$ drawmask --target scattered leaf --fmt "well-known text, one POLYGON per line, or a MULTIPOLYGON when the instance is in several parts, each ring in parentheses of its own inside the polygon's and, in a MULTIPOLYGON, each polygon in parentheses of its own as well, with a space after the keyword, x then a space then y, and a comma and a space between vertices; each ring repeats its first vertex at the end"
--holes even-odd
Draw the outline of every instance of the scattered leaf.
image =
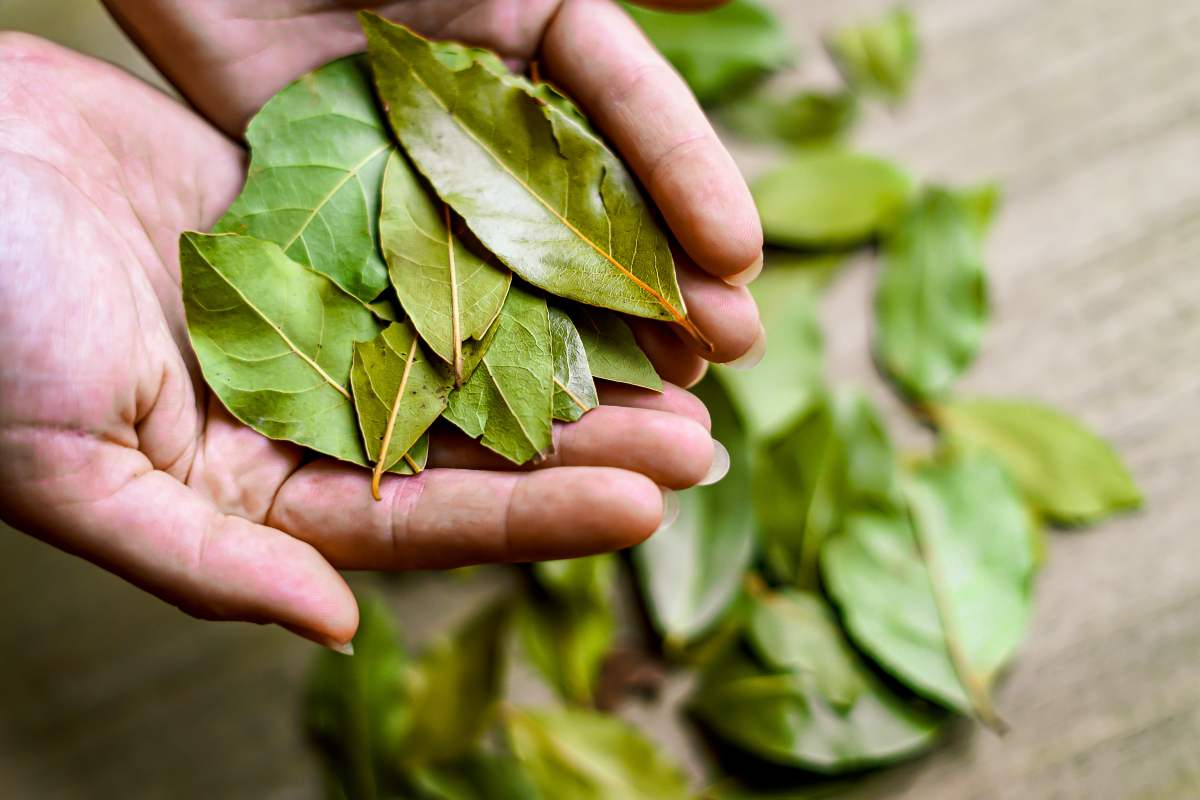
POLYGON ((321 273, 366 304, 375 299, 387 285, 387 270, 379 253, 377 225, 382 174, 390 153, 396 151, 375 101, 365 57, 358 55, 336 60, 298 79, 272 98, 249 123, 246 136, 251 148, 251 159, 244 189, 214 229, 214 233, 241 233, 278 244, 290 258, 321 273))
POLYGON ((766 241, 770 244, 807 249, 828 249, 858 244, 881 234, 897 220, 914 194, 914 184, 907 174, 891 163, 875 157, 834 148, 820 148, 799 152, 783 165, 767 173, 753 182, 752 189, 762 221, 766 241))
POLYGON ((826 39, 826 45, 848 84, 857 92, 880 95, 893 102, 901 100, 907 93, 916 69, 919 56, 919 44, 912 16, 905 8, 895 8, 876 20, 846 27, 836 31, 826 39))
POLYGON ((483 445, 520 465, 552 447, 553 359, 548 308, 544 299, 514 284, 510 290, 498 321, 496 333, 480 364, 466 384, 451 394, 444 417, 473 438, 480 438, 483 445))
POLYGON ((722 385, 710 375, 692 390, 710 410, 713 437, 724 444, 730 455, 730 472, 718 483, 679 492, 680 512, 675 521, 631 551, 640 588, 655 628, 666 638, 670 649, 676 649, 709 630, 724 615, 740 591, 743 575, 755 555, 756 541, 751 506, 745 500, 751 492, 750 454, 743 423, 722 385))
POLYGON ((552 306, 548 309, 554 368, 554 390, 553 413, 554 419, 565 421, 577 421, 583 414, 599 405, 596 387, 588 364, 588 357, 579 333, 570 317, 558 308, 552 306))
POLYGON ((983 450, 1000 461, 1034 508, 1056 522, 1074 524, 1092 522, 1117 511, 1139 507, 1141 500, 1140 492, 1120 458, 1109 444, 1072 418, 1051 408, 1028 401, 989 399, 950 400, 932 407, 937 424, 951 446, 983 450))
POLYGON ((973 360, 979 348, 988 311, 986 278, 983 261, 983 235, 986 228, 986 217, 994 203, 994 193, 988 189, 962 193, 934 187, 926 190, 884 241, 882 264, 875 297, 875 351, 886 372, 909 394, 922 400, 944 394, 973 360))
POLYGON ((990 687, 1019 644, 1029 615, 1032 576, 1035 566, 1030 516, 1000 466, 982 457, 924 465, 915 471, 905 485, 907 512, 858 512, 849 516, 843 532, 827 540, 821 552, 826 588, 841 608, 847 629, 856 643, 899 679, 930 699, 1000 727, 989 697, 990 687))
POLYGON ((479 255, 456 234, 448 207, 431 197, 401 154, 395 151, 389 159, 383 180, 380 236, 391 279, 405 313, 429 348, 451 367, 457 383, 461 385, 471 374, 464 364, 462 342, 470 340, 481 341, 498 316, 511 283, 511 273, 489 257, 479 255))
POLYGON ((209 235, 187 231, 180 240, 183 293, 190 339, 207 384, 237 419, 270 438, 291 441, 328 455, 359 464, 366 463, 348 384, 354 343, 374 339, 380 329, 372 313, 325 277, 293 261, 274 243, 234 234, 209 235))
POLYGON ((626 723, 614 717, 583 710, 563 710, 549 711, 513 710, 507 716, 508 736, 514 753, 543 797, 559 800, 680 800, 691 797, 685 776, 679 768, 665 760, 656 747, 626 723))
POLYGON ((763 93, 757 93, 725 106, 719 120, 740 135, 758 140, 777 140, 788 144, 811 146, 832 144, 844 137, 852 127, 857 117, 857 101, 854 93, 815 91, 799 92, 783 100, 763 93))
POLYGON ((823 773, 838 773, 898 760, 930 747, 936 741, 940 720, 937 714, 896 696, 875 678, 844 639, 830 610, 818 596, 798 591, 763 598, 756 604, 748 637, 758 660, 737 647, 703 671, 701 681, 688 706, 719 737, 766 760, 823 773))
POLYGON ((637 343, 630 328, 618 314, 605 310, 571 303, 566 309, 576 327, 586 352, 591 373, 596 378, 637 386, 657 391, 662 391, 662 382, 654 368, 637 343))
POLYGON ((439 766, 420 770, 413 778, 415 800, 542 800, 518 762, 510 756, 476 753, 462 760, 439 766))
POLYGON ((734 0, 711 10, 688 13, 656 11, 626 2, 625 8, 659 50, 683 76, 700 102, 707 105, 723 100, 792 62, 797 48, 789 42, 781 25, 770 11, 752 0, 734 0))
POLYGON ((377 87, 393 129, 414 164, 489 250, 521 277, 555 295, 640 316, 677 322, 700 337, 685 313, 668 241, 655 215, 621 160, 556 104, 541 101, 516 82, 497 75, 475 56, 455 63, 438 56, 454 45, 435 44, 365 11, 360 16, 366 34, 377 87))

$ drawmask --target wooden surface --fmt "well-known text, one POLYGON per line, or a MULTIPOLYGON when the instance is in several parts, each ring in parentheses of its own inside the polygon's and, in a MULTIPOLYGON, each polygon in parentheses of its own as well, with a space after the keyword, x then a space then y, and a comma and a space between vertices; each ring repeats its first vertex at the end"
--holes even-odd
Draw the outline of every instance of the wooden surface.
MULTIPOLYGON (((1006 203, 989 249, 995 315, 981 360, 964 383, 973 392, 1033 396, 1077 413, 1117 444, 1146 492, 1148 509, 1089 532, 1053 534, 1029 638, 999 694, 999 708, 1013 729, 1004 739, 962 725, 941 750, 915 763, 867 776, 846 795, 853 798, 972 798, 1200 798, 1200 494, 1194 485, 1200 458, 1200 3, 1189 0, 925 0, 913 3, 926 51, 915 96, 902 110, 871 114, 858 139, 865 148, 898 157, 925 177, 959 183, 996 178, 1005 188, 1006 203)), ((195 622, 93 568, 10 531, 0 533, 0 795, 7 798, 317 798, 314 767, 299 735, 295 711, 299 685, 311 648, 274 629, 195 622)), ((858 263, 833 288, 827 310, 834 375, 874 386, 867 353, 870 269, 858 263)), ((120 61, 131 56, 86 0, 4 0, 0 26, 38 29, 120 61), (84 21, 69 25, 59 11, 71 7, 84 21)), ((891 0, 777 0, 775 5, 810 49, 806 79, 831 80, 811 32, 887 7, 891 0)), ((426 609, 442 604, 448 578, 405 580, 393 594, 402 620, 419 635, 433 628, 426 609)), ((631 707, 629 716, 650 722, 672 750, 686 754, 689 742, 658 713, 631 707)), ((769 162, 767 154, 737 151, 750 172, 769 162)))

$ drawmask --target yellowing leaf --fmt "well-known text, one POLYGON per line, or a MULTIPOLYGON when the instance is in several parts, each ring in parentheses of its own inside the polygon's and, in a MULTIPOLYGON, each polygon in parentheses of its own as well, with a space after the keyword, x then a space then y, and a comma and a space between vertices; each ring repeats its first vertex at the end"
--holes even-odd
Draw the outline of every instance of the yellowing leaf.
POLYGON ((470 371, 464 369, 462 343, 468 340, 481 341, 500 312, 511 280, 510 272, 467 246, 455 232, 448 207, 432 199, 402 155, 393 152, 384 174, 380 237, 392 283, 408 318, 431 350, 450 366, 459 385, 469 377, 470 371))
POLYGON ((380 328, 369 310, 326 278, 289 259, 276 244, 233 234, 210 235, 186 232, 180 242, 184 302, 191 341, 207 384, 236 418, 268 437, 295 442, 327 455, 360 464, 366 463, 348 385, 354 343, 374 339, 380 328))
POLYGON ((365 11, 360 16, 366 34, 376 85, 393 128, 413 163, 488 249, 525 280, 559 296, 644 317, 677 322, 701 337, 686 316, 667 237, 632 177, 617 156, 558 105, 532 96, 524 82, 507 79, 477 57, 450 59, 444 53, 453 46, 433 43, 365 11))

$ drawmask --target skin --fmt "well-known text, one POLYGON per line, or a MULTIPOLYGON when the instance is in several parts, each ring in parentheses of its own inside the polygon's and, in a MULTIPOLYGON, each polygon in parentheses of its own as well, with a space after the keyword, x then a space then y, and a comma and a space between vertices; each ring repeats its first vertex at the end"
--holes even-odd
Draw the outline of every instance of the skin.
MULTIPOLYGON (((194 112, 113 67, 28 36, 0 33, 0 350, 0 515, 13 526, 96 563, 200 618, 276 623, 330 647, 350 641, 358 625, 358 607, 337 568, 407 569, 578 556, 633 545, 658 528, 663 508, 660 487, 684 488, 702 480, 714 457, 707 412, 693 396, 670 384, 662 395, 616 386, 601 386, 602 407, 571 426, 557 425, 555 453, 532 468, 516 471, 452 430, 436 431, 429 469, 414 478, 384 477, 381 503, 371 501, 368 471, 326 459, 308 460, 296 446, 269 440, 235 421, 205 388, 187 340, 179 285, 178 232, 210 227, 241 189, 246 152, 234 141, 255 109, 297 74, 363 46, 349 3, 298 1, 112 0, 114 14, 194 106, 194 112)), ((748 292, 721 279, 755 268, 762 235, 745 185, 678 76, 665 66, 621 11, 607 0, 529 0, 525 3, 412 0, 377 9, 426 33, 492 46, 515 63, 537 57, 547 75, 577 97, 633 166, 660 206, 686 254, 680 260, 681 283, 696 322, 715 345, 714 360, 733 359, 752 348, 761 330, 748 292)), ((663 374, 693 380, 704 363, 675 332, 659 325, 642 331, 663 374)))

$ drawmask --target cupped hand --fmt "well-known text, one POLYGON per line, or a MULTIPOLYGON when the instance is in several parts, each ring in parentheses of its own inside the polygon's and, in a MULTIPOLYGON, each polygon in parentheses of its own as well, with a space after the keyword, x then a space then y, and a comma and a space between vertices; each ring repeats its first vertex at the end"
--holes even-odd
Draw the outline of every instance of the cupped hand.
MULTIPOLYGON (((105 0, 110 10, 165 74, 201 112, 231 135, 240 136, 249 117, 273 94, 297 76, 342 55, 366 49, 354 11, 365 6, 431 37, 456 39, 494 49, 514 64, 537 61, 542 75, 573 96, 631 166, 661 210, 683 251, 678 254, 679 279, 690 317, 715 348, 709 353, 673 326, 637 322, 638 339, 665 378, 688 386, 702 375, 705 361, 755 360, 766 346, 756 307, 744 287, 762 266, 762 232, 751 196, 737 168, 685 84, 614 0, 406 0, 372 3, 325 0, 105 0)), ((721 4, 721 0, 658 0, 643 4, 689 11, 721 4)))
POLYGON ((473 443, 450 434, 434 440, 430 467, 417 477, 386 477, 382 503, 372 502, 368 470, 323 459, 308 461, 296 446, 267 439, 231 418, 201 380, 188 343, 181 301, 177 237, 182 229, 207 229, 239 192, 244 173, 244 151, 194 113, 115 68, 24 35, 0 34, 0 376, 0 514, 16 527, 95 562, 199 617, 274 622, 332 647, 349 641, 358 625, 355 600, 335 568, 409 569, 575 556, 627 546, 654 532, 663 514, 660 486, 682 488, 702 479, 714 459, 705 410, 691 395, 671 386, 661 396, 616 386, 603 389, 604 405, 576 424, 557 427, 555 453, 535 470, 503 470, 473 443))

